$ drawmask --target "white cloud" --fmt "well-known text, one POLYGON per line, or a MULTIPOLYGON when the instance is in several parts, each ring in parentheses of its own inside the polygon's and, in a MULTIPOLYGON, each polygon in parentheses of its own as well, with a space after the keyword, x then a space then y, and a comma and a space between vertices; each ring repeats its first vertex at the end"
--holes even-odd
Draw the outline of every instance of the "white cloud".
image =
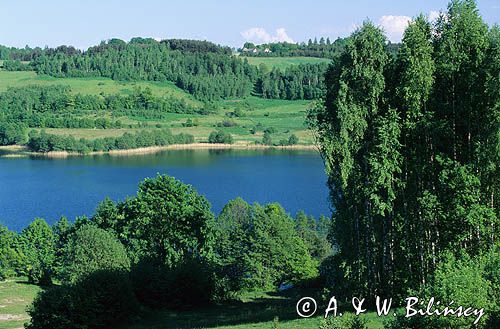
POLYGON ((386 32, 387 36, 391 42, 397 42, 401 41, 404 31, 408 25, 412 17, 406 16, 383 15, 379 20, 379 24, 384 30, 386 32))
POLYGON ((286 32, 285 28, 277 28, 274 35, 269 34, 264 28, 260 27, 254 27, 241 32, 242 37, 247 41, 255 43, 262 43, 281 42, 285 42, 294 43, 294 41, 286 32))

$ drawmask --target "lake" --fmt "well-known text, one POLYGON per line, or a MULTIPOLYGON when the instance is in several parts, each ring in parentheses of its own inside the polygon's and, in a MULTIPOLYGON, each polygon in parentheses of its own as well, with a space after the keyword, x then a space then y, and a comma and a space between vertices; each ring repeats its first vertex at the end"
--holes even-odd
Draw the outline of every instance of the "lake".
POLYGON ((274 150, 175 150, 146 155, 128 156, 112 156, 108 155, 73 157, 62 159, 53 159, 42 157, 20 158, 0 158, 0 222, 13 230, 19 231, 37 217, 44 218, 50 223, 54 223, 63 215, 71 219, 83 215, 91 216, 99 202, 107 196, 116 201, 135 195, 138 183, 147 177, 154 177, 157 173, 169 175, 194 186, 199 193, 205 195, 212 205, 212 209, 216 215, 228 201, 239 196, 250 203, 257 202, 262 203, 279 202, 291 215, 295 215, 297 211, 302 210, 311 215, 330 215, 326 178, 322 161, 318 153, 311 151, 285 150, 274 150))

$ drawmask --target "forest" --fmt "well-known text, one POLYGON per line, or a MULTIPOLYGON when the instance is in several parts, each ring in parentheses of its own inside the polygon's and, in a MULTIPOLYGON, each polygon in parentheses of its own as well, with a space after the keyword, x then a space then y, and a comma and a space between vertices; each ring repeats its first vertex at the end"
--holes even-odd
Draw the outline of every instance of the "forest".
MULTIPOLYGON (((339 251, 321 265, 330 274, 329 281, 336 291, 365 295, 403 296, 410 290, 473 304, 482 304, 498 317, 498 304, 489 301, 498 300, 498 197, 499 187, 500 59, 498 26, 489 27, 482 21, 474 1, 452 1, 445 13, 432 26, 423 15, 415 18, 405 31, 397 57, 392 60, 385 48, 385 37, 381 30, 367 21, 352 36, 340 58, 329 68, 325 78, 327 87, 324 99, 310 114, 311 125, 315 129, 325 162, 334 210, 330 238, 339 251)), ((441 327, 430 319, 420 321, 401 320, 403 327, 441 327)), ((454 322, 449 326, 455 328, 466 325, 454 322)))
POLYGON ((320 93, 322 77, 327 65, 306 64, 285 72, 280 72, 282 82, 271 87, 279 91, 268 92, 263 87, 276 76, 277 72, 269 72, 269 68, 255 68, 246 61, 232 55, 230 50, 205 41, 183 40, 163 40, 159 42, 152 39, 134 38, 128 42, 114 38, 84 52, 69 46, 61 46, 54 49, 11 49, 4 46, 0 50, 0 59, 5 60, 3 64, 5 70, 24 70, 33 69, 40 74, 46 74, 56 77, 107 77, 117 80, 135 80, 170 81, 200 100, 209 101, 231 98, 239 98, 255 94, 268 98, 289 99, 311 99, 317 97, 320 93), (29 64, 23 64, 18 58, 31 60, 29 64))

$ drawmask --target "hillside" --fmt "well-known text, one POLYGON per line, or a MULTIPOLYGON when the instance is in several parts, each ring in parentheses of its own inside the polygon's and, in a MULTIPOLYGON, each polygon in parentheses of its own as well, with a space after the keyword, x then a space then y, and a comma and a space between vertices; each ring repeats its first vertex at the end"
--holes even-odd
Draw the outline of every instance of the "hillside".
POLYGON ((301 56, 293 57, 259 57, 245 56, 241 55, 241 59, 245 59, 252 65, 258 66, 261 64, 265 64, 269 68, 277 68, 283 70, 293 65, 308 64, 313 64, 328 63, 332 60, 326 58, 306 57, 301 56))

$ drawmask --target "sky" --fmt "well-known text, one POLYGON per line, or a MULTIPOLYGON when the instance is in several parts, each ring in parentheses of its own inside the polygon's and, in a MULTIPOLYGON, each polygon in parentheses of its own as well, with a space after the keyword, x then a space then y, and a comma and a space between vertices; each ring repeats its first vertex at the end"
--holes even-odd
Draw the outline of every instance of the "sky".
MULTIPOLYGON (((290 0, 286 1, 270 0, 233 1, 227 0, 172 0, 168 1, 152 0, 0 0, 0 44, 9 46, 22 47, 72 45, 82 50, 111 38, 119 38, 125 40, 138 36, 160 39, 175 38, 208 40, 223 45, 239 48, 247 41, 261 43, 281 41, 302 42, 315 37, 329 37, 332 41, 338 37, 345 37, 355 30, 364 20, 369 19, 384 29, 390 41, 399 42, 408 21, 420 13, 427 15, 432 19, 446 9, 448 1, 435 0, 405 1, 386 0, 368 1, 351 0, 347 1, 325 0, 290 0)), ((496 0, 478 0, 478 7, 483 19, 490 25, 500 22, 500 2, 496 0)))

